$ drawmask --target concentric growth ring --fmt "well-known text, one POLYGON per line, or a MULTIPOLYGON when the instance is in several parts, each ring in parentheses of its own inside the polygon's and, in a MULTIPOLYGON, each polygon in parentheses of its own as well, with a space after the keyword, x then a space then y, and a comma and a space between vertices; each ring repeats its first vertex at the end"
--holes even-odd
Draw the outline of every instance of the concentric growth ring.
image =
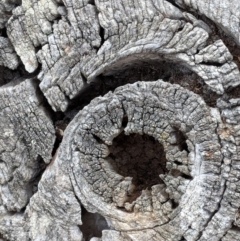
MULTIPOLYGON (((219 176, 222 157, 217 132, 217 121, 212 115, 210 110, 199 96, 176 85, 171 85, 160 80, 155 82, 140 82, 120 87, 113 93, 95 99, 77 115, 67 128, 65 137, 61 147, 65 149, 64 157, 59 156, 60 160, 68 156, 71 163, 71 178, 74 185, 75 192, 80 200, 89 211, 98 212, 108 218, 116 229, 124 231, 131 230, 140 230, 144 228, 151 228, 168 223, 173 219, 180 217, 185 222, 181 228, 181 220, 179 225, 184 233, 195 217, 202 219, 201 223, 206 222, 215 210, 207 210, 216 199, 204 203, 204 195, 208 193, 206 189, 211 189, 212 185, 220 185, 219 176), (136 170, 148 172, 148 165, 151 165, 152 179, 144 180, 143 175, 136 173, 136 170), (173 218, 172 214, 175 209, 179 210, 178 215, 173 218), (150 148, 142 153, 142 157, 139 148, 150 148), (212 177, 204 185, 209 172, 212 177), (160 176, 156 178, 156 170, 160 176), (186 138, 185 146, 182 145, 186 138), (206 215, 200 215, 203 211, 206 215)), ((219 200, 222 192, 218 192, 219 200)))

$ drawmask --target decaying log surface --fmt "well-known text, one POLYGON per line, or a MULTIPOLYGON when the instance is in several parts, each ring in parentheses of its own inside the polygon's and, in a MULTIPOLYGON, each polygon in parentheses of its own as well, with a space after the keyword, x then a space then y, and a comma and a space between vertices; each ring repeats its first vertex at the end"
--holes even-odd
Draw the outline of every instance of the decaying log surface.
POLYGON ((96 1, 94 6, 86 1, 63 1, 65 7, 58 6, 54 0, 48 1, 47 8, 41 1, 33 2, 28 0, 21 6, 16 8, 8 24, 9 37, 27 70, 32 73, 38 66, 37 57, 42 65, 41 71, 38 76, 41 81, 40 87, 53 109, 65 111, 71 99, 75 97, 84 87, 86 83, 94 79, 101 74, 109 74, 141 60, 151 60, 158 61, 164 59, 183 64, 195 72, 216 92, 222 94, 227 87, 239 85, 240 81, 238 68, 232 61, 232 57, 227 48, 221 40, 209 41, 211 29, 207 24, 198 20, 190 13, 182 12, 167 1, 162 0, 156 1, 141 1, 137 4, 126 1, 119 3, 115 1, 96 1), (36 16, 43 15, 42 23, 37 21, 36 16), (58 15, 62 16, 60 20, 54 20, 58 15), (36 48, 40 49, 36 54, 36 48), (51 25, 50 20, 55 22, 51 25))
MULTIPOLYGON (((54 129, 51 119, 44 107, 42 98, 37 91, 37 86, 36 81, 28 79, 22 82, 14 81, 0 88, 0 96, 1 102, 0 107, 1 130, 0 153, 0 169, 1 211, 1 215, 0 228, 3 232, 9 225, 12 230, 15 222, 9 221, 10 216, 16 212, 16 218, 18 219, 20 214, 27 205, 31 196, 37 191, 37 184, 39 179, 39 175, 51 159, 51 154, 55 140, 54 129)), ((19 238, 23 235, 22 233, 19 238)))
POLYGON ((175 3, 179 5, 181 7, 185 9, 186 8, 190 9, 192 11, 198 11, 200 14, 205 16, 209 18, 215 22, 219 27, 232 37, 233 37, 237 44, 240 45, 240 35, 239 31, 240 15, 240 6, 237 0, 231 0, 233 1, 225 0, 227 1, 215 0, 212 1, 208 0, 202 1, 190 0, 192 1, 186 0, 176 0, 175 3))
POLYGON ((139 241, 153 240, 160 241, 240 241, 240 37, 240 2, 236 0, 193 1, 185 0, 29 0, 0 0, 0 217, 0 241, 139 241))

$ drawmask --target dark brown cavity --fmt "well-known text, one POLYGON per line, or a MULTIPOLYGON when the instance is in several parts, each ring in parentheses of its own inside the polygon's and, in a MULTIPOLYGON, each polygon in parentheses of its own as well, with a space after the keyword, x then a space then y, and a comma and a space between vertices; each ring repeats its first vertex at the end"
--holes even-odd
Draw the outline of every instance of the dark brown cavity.
POLYGON ((119 136, 114 139, 112 146, 110 146, 110 156, 112 160, 112 165, 115 171, 121 175, 125 177, 133 177, 132 183, 136 186, 135 192, 141 192, 141 190, 151 190, 151 187, 162 182, 159 175, 167 172, 166 165, 166 158, 163 146, 157 141, 153 137, 146 135, 132 134, 128 136, 122 132, 119 136))

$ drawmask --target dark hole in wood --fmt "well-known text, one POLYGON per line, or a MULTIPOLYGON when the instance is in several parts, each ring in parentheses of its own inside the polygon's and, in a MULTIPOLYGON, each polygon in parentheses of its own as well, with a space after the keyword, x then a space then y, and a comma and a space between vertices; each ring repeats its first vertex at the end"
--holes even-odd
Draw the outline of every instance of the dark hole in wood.
POLYGON ((80 225, 80 229, 83 234, 84 241, 89 241, 92 237, 96 237, 101 238, 102 236, 102 231, 108 229, 109 229, 109 227, 105 218, 99 214, 97 213, 91 213, 87 211, 83 206, 82 209, 82 225, 80 225))
POLYGON ((178 145, 180 151, 181 151, 185 150, 188 154, 189 152, 189 151, 186 141, 187 139, 183 133, 177 128, 175 128, 175 133, 177 141, 177 145, 178 145))
POLYGON ((174 163, 178 165, 182 165, 182 163, 178 161, 174 161, 174 163))
POLYGON ((179 204, 173 200, 172 201, 172 208, 175 209, 177 208, 179 204))
POLYGON ((5 28, 1 29, 0 32, 1 34, 0 35, 3 37, 7 38, 8 37, 7 33, 7 29, 5 28))
POLYGON ((122 120, 122 126, 124 129, 127 125, 128 121, 128 117, 126 116, 124 116, 122 120))
POLYGON ((152 186, 164 182, 160 179, 159 175, 167 172, 166 165, 166 158, 163 146, 157 141, 153 137, 146 135, 132 134, 128 136, 122 132, 119 136, 114 139, 112 146, 109 147, 111 154, 108 156, 112 159, 111 163, 115 171, 121 175, 125 177, 133 177, 133 183, 136 187, 133 193, 128 201, 131 202, 135 200, 141 193, 141 191, 146 189, 151 190, 152 186))

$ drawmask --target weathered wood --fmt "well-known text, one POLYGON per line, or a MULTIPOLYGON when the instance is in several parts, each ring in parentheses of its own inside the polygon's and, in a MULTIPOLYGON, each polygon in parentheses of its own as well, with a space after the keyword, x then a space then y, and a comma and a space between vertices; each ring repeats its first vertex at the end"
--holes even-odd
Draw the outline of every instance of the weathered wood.
POLYGON ((165 241, 235 241, 240 240, 240 164, 240 96, 239 92, 240 78, 239 68, 240 56, 239 41, 240 2, 236 0, 193 1, 185 0, 49 0, 1 0, 0 5, 0 170, 0 240, 21 241, 88 241, 144 241, 148 240, 165 241), (137 66, 140 73, 142 62, 159 70, 163 61, 168 70, 156 78, 125 85, 128 81, 132 83, 133 76, 139 76, 130 69, 137 66), (183 72, 170 71, 172 64, 183 72))
POLYGON ((42 65, 42 69, 39 77, 42 81, 40 87, 54 110, 66 111, 70 99, 74 98, 86 84, 83 75, 89 82, 101 74, 108 74, 127 67, 131 63, 146 60, 153 60, 158 61, 163 59, 181 63, 195 72, 216 92, 222 94, 226 88, 240 84, 238 69, 224 43, 220 40, 216 41, 209 45, 208 42, 211 31, 210 27, 189 13, 181 11, 165 0, 159 0, 155 2, 145 0, 135 4, 125 1, 120 4, 116 1, 96 1, 94 6, 83 0, 81 1, 64 1, 65 7, 58 7, 55 1, 49 2, 46 9, 41 1, 31 4, 27 1, 22 7, 18 7, 9 21, 8 33, 10 39, 28 71, 33 72, 38 67, 37 56, 42 65), (36 16, 43 15, 43 23, 37 23, 36 16), (51 25, 51 21, 61 15, 60 20, 51 25), (35 47, 41 48, 37 54, 35 47))
POLYGON ((196 11, 212 20, 223 30, 229 35, 234 38, 239 47, 240 43, 240 35, 239 31, 240 15, 240 5, 238 0, 223 0, 225 1, 217 0, 207 0, 203 1, 191 0, 192 1, 186 0, 175 0, 174 2, 180 6, 187 9, 194 11, 196 11))
MULTIPOLYGON (((12 212, 21 212, 27 205, 31 196, 37 191, 36 187, 39 175, 46 165, 51 159, 51 154, 55 138, 53 125, 48 113, 43 105, 43 100, 37 91, 37 83, 32 80, 26 80, 19 83, 12 82, 0 88, 0 117, 1 121, 0 158, 0 191, 1 214, 0 229, 5 237, 4 231, 8 225, 12 229, 12 222, 6 221, 11 215, 12 212)), ((17 213, 15 218, 20 219, 17 213)), ((25 235, 22 234, 18 236, 20 238, 25 235)), ((15 219, 14 217, 13 224, 15 219)))

